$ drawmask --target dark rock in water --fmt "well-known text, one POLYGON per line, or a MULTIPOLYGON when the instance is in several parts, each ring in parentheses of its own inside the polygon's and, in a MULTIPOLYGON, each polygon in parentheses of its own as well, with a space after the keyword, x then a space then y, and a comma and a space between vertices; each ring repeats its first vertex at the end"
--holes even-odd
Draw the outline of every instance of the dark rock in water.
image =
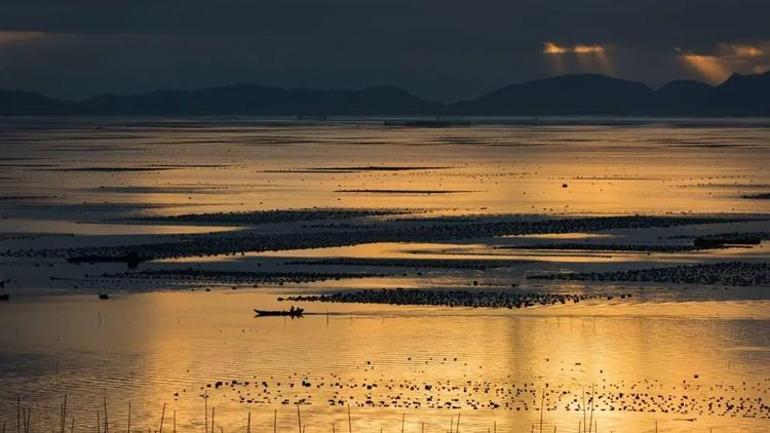
POLYGON ((10 295, 8 294, 0 294, 0 301, 9 301, 10 299, 10 295))
POLYGON ((109 295, 104 293, 100 293, 98 296, 100 300, 107 300, 109 299, 109 295))

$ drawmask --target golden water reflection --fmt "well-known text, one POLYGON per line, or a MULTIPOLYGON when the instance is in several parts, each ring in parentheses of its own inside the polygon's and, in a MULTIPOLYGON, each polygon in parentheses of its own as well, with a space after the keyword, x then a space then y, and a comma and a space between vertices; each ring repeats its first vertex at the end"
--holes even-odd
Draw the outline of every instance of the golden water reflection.
MULTIPOLYGON (((193 293, 134 294, 104 303, 81 297, 62 297, 47 301, 33 300, 0 310, 0 349, 5 395, 20 395, 40 408, 53 407, 64 393, 70 394, 72 409, 86 429, 103 396, 108 397, 115 422, 120 424, 128 400, 132 402, 136 428, 156 427, 163 402, 176 412, 179 431, 195 431, 202 428, 202 389, 209 393, 208 407, 216 406, 217 425, 228 431, 243 431, 247 411, 253 412, 254 429, 272 428, 273 409, 279 409, 279 430, 296 429, 296 401, 304 401, 301 410, 308 429, 326 431, 334 421, 340 429, 347 422, 346 405, 351 404, 354 428, 363 431, 400 429, 400 416, 405 413, 412 430, 425 421, 427 431, 444 431, 450 417, 461 413, 463 429, 484 431, 494 421, 501 432, 527 431, 538 421, 540 392, 548 390, 547 424, 569 430, 575 429, 582 413, 564 409, 571 399, 593 385, 604 395, 643 390, 677 398, 685 394, 698 403, 721 397, 769 398, 770 337, 765 331, 770 319, 722 319, 707 314, 701 318, 665 316, 665 303, 648 315, 602 316, 558 315, 499 315, 440 314, 440 307, 428 316, 408 307, 377 307, 375 315, 355 306, 329 306, 334 313, 359 310, 354 314, 308 316, 300 321, 280 318, 256 319, 250 313, 250 307, 277 307, 275 295, 260 293, 193 293), (204 387, 217 381, 269 382, 270 395, 260 386, 204 387), (400 400, 385 407, 365 407, 368 394, 374 402, 400 394, 400 400), (429 408, 428 395, 437 400, 453 402, 450 409, 429 408), (247 393, 266 402, 247 404, 239 401, 247 393), (328 403, 335 395, 346 402, 342 407, 328 403), (504 406, 493 410, 486 406, 490 400, 504 406), (520 395, 499 394, 513 390, 528 390, 520 395), (335 381, 346 385, 342 390, 332 386, 335 381), (395 390, 385 390, 388 383, 396 384, 395 390), (373 392, 364 386, 379 383, 373 392), (435 388, 425 393, 425 383, 435 388)), ((708 412, 679 414, 654 412, 608 411, 608 401, 599 398, 595 415, 602 431, 645 431, 658 419, 662 431, 687 431, 729 424, 748 431, 763 431, 768 419, 716 416, 708 412)), ((14 399, 2 399, 3 413, 11 413, 14 399)))
POLYGON ((664 123, 620 125, 476 125, 466 128, 444 129, 390 128, 371 122, 335 122, 313 125, 302 124, 279 126, 257 122, 226 128, 219 124, 200 122, 170 127, 106 125, 96 132, 89 125, 41 128, 7 133, 3 145, 8 157, 36 158, 37 169, 14 163, 4 168, 8 180, 0 182, 0 194, 43 197, 14 213, 37 212, 60 218, 95 217, 90 213, 97 204, 108 215, 110 205, 135 206, 128 214, 152 215, 287 208, 326 207, 429 208, 441 213, 628 214, 755 212, 770 211, 767 201, 740 199, 742 195, 770 182, 765 166, 770 164, 766 128, 731 123, 686 127, 664 123), (116 140, 114 128, 124 135, 116 140))

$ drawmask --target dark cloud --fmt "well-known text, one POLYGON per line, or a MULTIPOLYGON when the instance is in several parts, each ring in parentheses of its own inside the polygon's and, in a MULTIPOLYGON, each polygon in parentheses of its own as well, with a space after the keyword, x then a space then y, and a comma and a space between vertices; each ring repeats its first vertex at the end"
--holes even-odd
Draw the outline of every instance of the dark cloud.
MULTIPOLYGON (((0 5, 0 87, 39 90, 58 96, 79 97, 103 91, 131 92, 164 87, 190 88, 244 81, 287 86, 354 87, 387 83, 402 86, 418 94, 441 99, 466 98, 507 83, 563 72, 603 72, 598 63, 568 56, 562 59, 560 69, 542 52, 544 42, 605 45, 613 74, 656 85, 674 78, 698 77, 698 70, 682 62, 674 48, 690 53, 715 54, 722 44, 746 44, 762 48, 770 39, 770 3, 766 0, 721 1, 647 0, 478 0, 474 1, 438 0, 198 0, 172 1, 152 0, 4 0, 0 5)), ((767 53, 754 62, 730 63, 729 67, 752 68, 767 62, 767 53)))

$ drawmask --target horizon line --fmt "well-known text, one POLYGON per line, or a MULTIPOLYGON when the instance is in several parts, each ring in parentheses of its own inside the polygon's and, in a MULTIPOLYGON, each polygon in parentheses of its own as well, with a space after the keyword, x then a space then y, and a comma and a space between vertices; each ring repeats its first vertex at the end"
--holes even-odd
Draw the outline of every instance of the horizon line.
MULTIPOLYGON (((450 105, 473 99, 462 99, 451 102, 445 102, 433 99, 427 99, 404 87, 392 84, 385 84, 369 85, 362 87, 313 87, 300 85, 294 86, 266 85, 255 82, 242 82, 223 84, 218 84, 187 89, 174 87, 162 87, 143 91, 118 93, 106 91, 82 98, 62 98, 50 96, 38 90, 0 88, 0 91, 38 94, 46 98, 61 102, 78 103, 84 102, 95 98, 107 96, 116 96, 121 97, 143 95, 166 91, 172 92, 191 93, 211 89, 218 89, 239 86, 251 86, 278 89, 289 91, 297 90, 318 91, 347 91, 354 92, 380 88, 394 88, 405 92, 426 102, 450 105)), ((763 72, 752 74, 743 74, 734 72, 724 80, 716 85, 696 79, 688 78, 673 79, 658 87, 654 87, 642 81, 633 80, 600 73, 573 73, 554 75, 506 84, 492 89, 475 97, 477 98, 510 86, 527 84, 540 81, 565 77, 588 76, 604 77, 615 80, 641 84, 655 92, 673 83, 680 82, 689 82, 698 83, 713 88, 717 88, 736 76, 758 76, 770 74, 770 69, 763 72)))

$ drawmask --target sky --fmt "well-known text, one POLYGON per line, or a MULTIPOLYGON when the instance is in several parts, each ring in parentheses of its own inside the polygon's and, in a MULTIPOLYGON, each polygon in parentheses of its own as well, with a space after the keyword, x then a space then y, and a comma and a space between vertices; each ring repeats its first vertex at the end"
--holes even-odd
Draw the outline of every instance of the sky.
POLYGON ((714 84, 734 73, 756 73, 770 69, 770 0, 233 0, 0 0, 0 88, 38 91, 51 96, 78 99, 105 92, 128 93, 167 88, 191 89, 236 83, 254 83, 287 87, 356 88, 377 85, 396 85, 425 98, 447 101, 468 99, 508 84, 568 73, 600 73, 643 82, 655 87, 675 79, 696 79, 714 84))

